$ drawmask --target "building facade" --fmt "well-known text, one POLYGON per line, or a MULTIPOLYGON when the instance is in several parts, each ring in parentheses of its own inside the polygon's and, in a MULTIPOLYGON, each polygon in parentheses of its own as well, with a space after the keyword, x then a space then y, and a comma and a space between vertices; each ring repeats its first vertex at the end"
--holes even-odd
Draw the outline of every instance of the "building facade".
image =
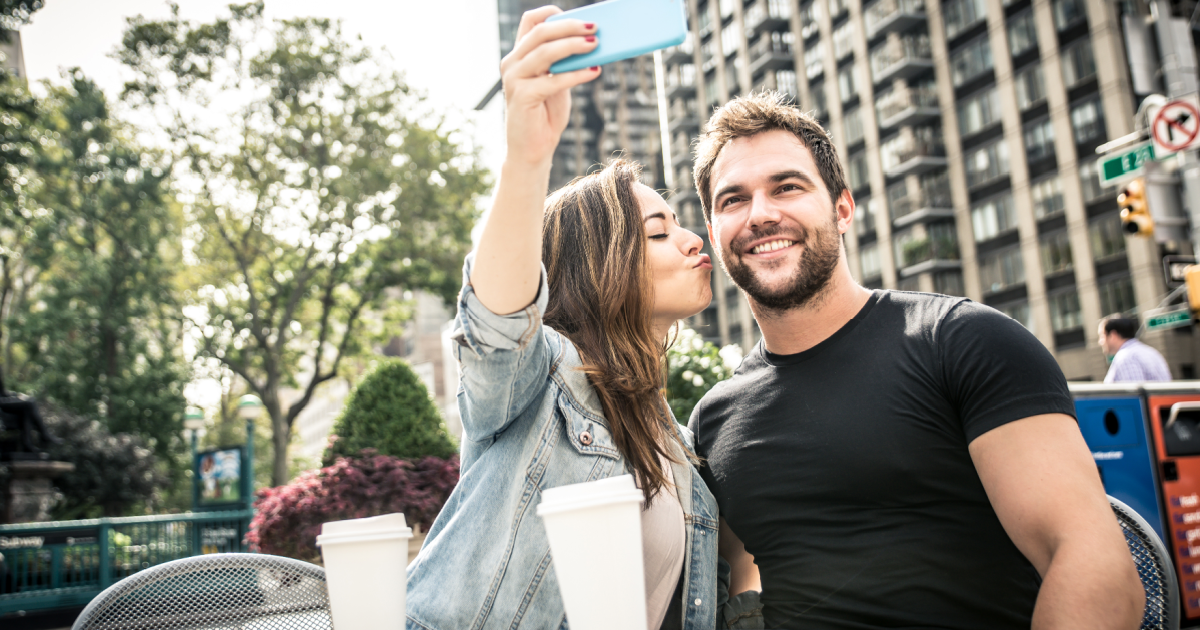
MULTIPOLYGON (((1082 0, 688 0, 690 40, 663 53, 670 143, 664 159, 679 192, 671 199, 683 223, 704 236, 703 214, 692 186, 692 143, 711 111, 735 96, 766 88, 788 93, 829 130, 840 153, 857 207, 854 229, 845 238, 851 270, 863 286, 961 295, 1004 311, 1030 329, 1054 354, 1070 380, 1102 380, 1107 367, 1095 339, 1098 319, 1112 313, 1135 314, 1156 307, 1165 294, 1159 244, 1123 234, 1115 189, 1099 186, 1096 147, 1132 132, 1138 100, 1132 90, 1120 23, 1122 11, 1137 11, 1135 4, 1082 0)), ((746 301, 723 273, 713 274, 714 304, 691 323, 711 341, 750 348, 760 336, 746 301)), ((1196 343, 1190 327, 1145 334, 1143 339, 1166 355, 1176 378, 1195 378, 1196 343)))
MULTIPOLYGON (((646 56, 606 65, 600 79, 573 89, 571 120, 556 151, 550 181, 550 190, 555 190, 620 155, 643 165, 642 182, 656 189, 665 187, 659 111, 653 57, 646 56)), ((498 0, 499 39, 502 57, 512 51, 523 12, 546 5, 546 0, 498 0)), ((594 3, 590 0, 565 0, 554 3, 566 10, 594 3)))

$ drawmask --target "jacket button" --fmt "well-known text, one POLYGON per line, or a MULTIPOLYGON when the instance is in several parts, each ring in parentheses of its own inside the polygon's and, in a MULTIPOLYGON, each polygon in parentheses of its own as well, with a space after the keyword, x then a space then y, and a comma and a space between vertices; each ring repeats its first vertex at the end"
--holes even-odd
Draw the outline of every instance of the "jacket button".
POLYGON ((694 602, 696 606, 700 606, 702 604, 702 600, 698 598, 694 602))
POLYGON ((580 434, 579 438, 581 443, 585 446, 587 446, 591 444, 593 440, 592 436, 589 431, 585 431, 580 434))

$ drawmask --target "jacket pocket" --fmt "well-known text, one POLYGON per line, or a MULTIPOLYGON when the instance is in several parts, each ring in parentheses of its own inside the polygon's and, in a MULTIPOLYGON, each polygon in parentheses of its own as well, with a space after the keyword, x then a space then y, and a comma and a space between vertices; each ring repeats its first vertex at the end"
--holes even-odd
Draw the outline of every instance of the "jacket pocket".
POLYGON ((613 459, 619 459, 621 455, 615 444, 606 422, 579 407, 569 394, 561 391, 558 398, 558 410, 564 422, 565 439, 580 455, 597 455, 613 459))

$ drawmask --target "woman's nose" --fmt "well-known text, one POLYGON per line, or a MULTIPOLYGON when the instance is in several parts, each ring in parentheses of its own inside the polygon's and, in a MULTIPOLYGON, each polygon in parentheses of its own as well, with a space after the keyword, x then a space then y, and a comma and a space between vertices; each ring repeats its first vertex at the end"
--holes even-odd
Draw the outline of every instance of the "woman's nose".
POLYGON ((686 232, 683 250, 686 256, 693 256, 699 254, 704 244, 704 242, 702 238, 694 232, 685 229, 684 232, 686 232))

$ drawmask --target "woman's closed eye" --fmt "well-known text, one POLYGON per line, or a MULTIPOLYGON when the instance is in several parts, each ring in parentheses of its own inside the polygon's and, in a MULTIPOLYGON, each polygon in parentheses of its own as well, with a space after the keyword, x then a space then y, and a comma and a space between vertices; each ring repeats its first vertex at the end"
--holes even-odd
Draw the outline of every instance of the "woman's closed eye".
POLYGON ((662 234, 656 234, 648 236, 648 238, 655 240, 660 240, 668 238, 669 235, 665 233, 660 233, 662 234))

